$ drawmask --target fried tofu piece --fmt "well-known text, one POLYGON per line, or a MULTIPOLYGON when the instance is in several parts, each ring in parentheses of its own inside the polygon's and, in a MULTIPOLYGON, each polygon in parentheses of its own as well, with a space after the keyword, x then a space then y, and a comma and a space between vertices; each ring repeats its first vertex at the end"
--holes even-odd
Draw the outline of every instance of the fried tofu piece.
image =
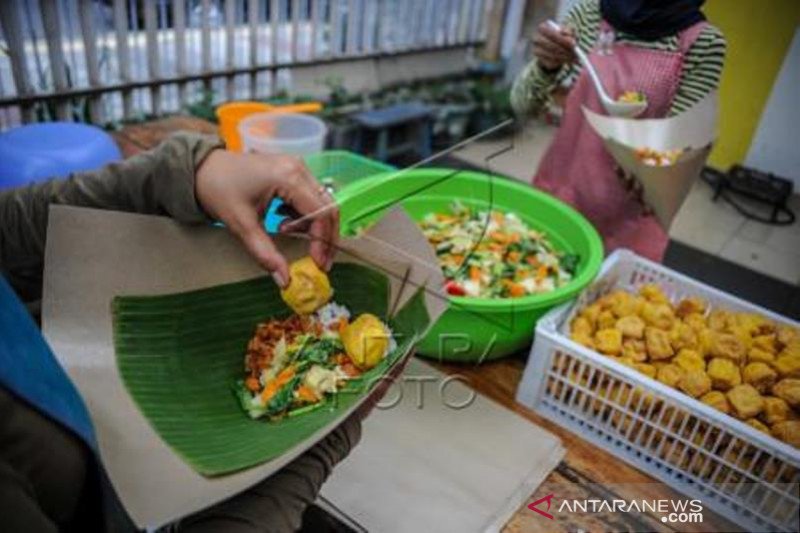
POLYGON ((668 332, 649 326, 645 330, 645 340, 648 354, 651 360, 662 360, 670 358, 675 354, 669 340, 669 336, 668 332))
POLYGON ((756 418, 752 418, 745 421, 745 423, 758 430, 769 435, 771 433, 769 427, 762 422, 756 418))
POLYGON ((737 338, 745 348, 745 353, 752 346, 753 340, 748 327, 740 325, 736 325, 729 328, 729 333, 737 338))
POLYGON ((595 303, 603 310, 610 310, 614 305, 620 296, 624 291, 619 290, 615 290, 601 296, 597 299, 595 303))
POLYGON ((683 322, 692 328, 695 332, 699 332, 707 328, 705 316, 696 313, 692 313, 687 315, 682 318, 683 322))
POLYGON ((639 363, 637 362, 632 366, 641 373, 653 379, 657 378, 656 377, 657 371, 654 365, 643 363, 639 363))
POLYGON ((683 299, 677 304, 675 313, 678 317, 683 319, 689 315, 695 315, 702 316, 705 312, 708 306, 707 301, 695 296, 691 296, 683 299))
POLYGON ((791 344, 793 340, 800 338, 800 332, 796 329, 790 326, 786 325, 781 325, 776 328, 776 340, 781 346, 785 346, 791 344))
POLYGON ((598 316, 597 320, 596 327, 598 331, 604 329, 609 329, 614 327, 616 322, 616 318, 611 311, 607 310, 603 310, 598 316))
POLYGON ((754 337, 751 349, 758 349, 774 354, 777 352, 776 339, 776 334, 767 334, 765 335, 759 335, 754 337))
POLYGON ((739 339, 734 334, 715 334, 710 352, 712 356, 729 359, 737 363, 743 360, 745 353, 745 347, 739 339))
POLYGON ((800 409, 800 379, 790 378, 786 378, 779 381, 772 388, 772 394, 777 397, 782 399, 788 403, 793 408, 800 409))
POLYGON ((775 354, 771 352, 765 350, 758 347, 754 344, 748 352, 747 357, 748 362, 760 362, 770 364, 774 362, 776 358, 775 354))
POLYGON ((685 348, 695 349, 698 345, 698 340, 696 331, 688 325, 682 322, 675 322, 670 332, 670 341, 675 351, 679 351, 685 348))
POLYGON ((742 372, 742 378, 744 382, 750 384, 762 394, 768 393, 778 378, 778 374, 767 364, 760 362, 754 362, 745 366, 742 372))
POLYGON ((583 333, 573 333, 569 336, 573 341, 581 345, 590 349, 595 350, 596 348, 593 336, 583 333))
POLYGON ((727 397, 733 410, 734 415, 738 418, 744 420, 758 416, 762 411, 764 407, 764 399, 753 386, 746 384, 741 384, 734 387, 727 392, 727 397))
POLYGON ((762 328, 769 321, 763 316, 756 313, 749 313, 742 312, 733 314, 733 319, 730 325, 732 329, 737 327, 747 332, 748 336, 756 335, 760 332, 762 328))
POLYGON ((597 318, 602 310, 596 302, 585 307, 579 312, 579 316, 588 320, 594 330, 596 327, 597 318))
POLYGON ((685 373, 684 369, 672 363, 668 363, 658 368, 656 379, 661 382, 673 388, 677 388, 679 382, 685 373))
POLYGON ((611 311, 616 317, 620 318, 638 314, 641 309, 643 304, 642 300, 631 294, 626 292, 622 292, 618 294, 611 307, 611 311))
POLYGON ((774 362, 773 366, 781 378, 800 378, 800 355, 788 354, 784 354, 785 349, 777 358, 774 362))
POLYGON ((697 349, 704 358, 707 358, 711 356, 711 350, 715 341, 716 335, 715 331, 708 328, 705 328, 697 332, 698 342, 697 349))
POLYGON ((796 448, 800 448, 800 421, 792 420, 788 420, 782 422, 776 423, 772 428, 771 432, 774 437, 796 448))
POLYGON ((710 378, 715 389, 723 391, 727 391, 736 386, 742 383, 742 377, 738 366, 731 360, 717 357, 713 359, 709 362, 707 371, 710 378))
POLYGON ((660 304, 649 302, 642 307, 642 317, 648 325, 664 330, 668 330, 671 329, 675 319, 672 309, 668 304, 660 304))
POLYGON ((710 329, 717 331, 723 331, 727 329, 731 317, 729 312, 723 309, 713 309, 710 313, 707 319, 707 324, 710 329))
POLYGON ((730 414, 731 410, 731 407, 724 393, 716 390, 712 390, 699 398, 701 402, 702 402, 726 414, 730 414))
POLYGON ((648 358, 645 341, 637 339, 627 338, 623 340, 622 347, 622 356, 630 359, 636 362, 646 362, 648 358))
POLYGON ((638 292, 643 297, 649 301, 654 303, 669 304, 669 299, 659 285, 652 283, 641 286, 638 292))
POLYGON ((594 332, 594 328, 591 322, 585 317, 581 316, 577 316, 572 320, 571 325, 571 334, 579 334, 592 335, 594 332))
POLYGON ((706 365, 705 361, 699 353, 694 350, 684 348, 672 359, 672 363, 682 368, 687 371, 692 370, 706 370, 706 365))
POLYGON ((679 389, 688 395, 694 398, 699 398, 711 390, 711 380, 707 374, 701 370, 691 370, 685 372, 678 384, 679 389))
POLYGON ((794 418, 791 407, 783 399, 772 396, 764 397, 764 408, 762 415, 767 424, 771 426, 777 423, 794 418))
POLYGON ((622 334, 618 329, 608 328, 597 331, 594 338, 596 350, 606 355, 612 355, 616 356, 621 354, 622 350, 622 334))
POLYGON ((615 326, 622 334, 625 337, 637 339, 642 339, 644 336, 645 322, 640 317, 633 315, 621 317, 616 321, 615 326))

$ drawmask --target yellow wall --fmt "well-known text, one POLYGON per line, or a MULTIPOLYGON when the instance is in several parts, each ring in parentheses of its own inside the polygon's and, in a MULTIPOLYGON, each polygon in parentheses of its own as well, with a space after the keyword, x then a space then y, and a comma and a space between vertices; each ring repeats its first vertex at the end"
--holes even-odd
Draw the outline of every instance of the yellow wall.
POLYGON ((728 42, 727 55, 720 87, 720 136, 709 160, 712 165, 724 169, 732 164, 744 161, 757 125, 796 28, 800 22, 800 0, 707 0, 704 11, 710 22, 722 30, 728 42))

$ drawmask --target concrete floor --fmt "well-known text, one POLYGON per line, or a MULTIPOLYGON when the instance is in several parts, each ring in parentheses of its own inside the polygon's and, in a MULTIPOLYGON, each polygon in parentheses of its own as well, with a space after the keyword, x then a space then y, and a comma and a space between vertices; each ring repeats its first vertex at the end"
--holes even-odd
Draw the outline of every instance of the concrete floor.
MULTIPOLYGON (((800 196, 795 195, 789 205, 799 217, 791 226, 771 226, 747 219, 724 201, 713 202, 711 187, 698 179, 670 228, 671 239, 795 286, 800 286, 800 196)), ((452 154, 473 165, 486 168, 486 157, 512 145, 513 149, 493 159, 488 163, 492 171, 507 175, 527 182, 535 172, 541 158, 551 141, 555 131, 554 127, 531 121, 525 129, 516 133, 512 137, 475 142, 452 154)))

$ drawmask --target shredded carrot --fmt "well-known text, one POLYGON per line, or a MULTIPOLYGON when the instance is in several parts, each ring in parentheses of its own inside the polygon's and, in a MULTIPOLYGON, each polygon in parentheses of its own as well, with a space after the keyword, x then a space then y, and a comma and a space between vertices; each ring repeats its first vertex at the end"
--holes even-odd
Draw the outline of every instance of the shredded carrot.
POLYGON ((473 266, 470 267, 469 275, 471 280, 476 282, 480 281, 481 275, 481 271, 479 267, 473 265, 473 266))
POLYGON ((512 251, 508 253, 508 260, 514 263, 518 262, 520 258, 520 253, 516 251, 512 251))
POLYGON ((251 376, 246 379, 245 384, 246 388, 252 392, 255 392, 259 390, 260 386, 259 380, 256 378, 251 376))
POLYGON ((261 393, 261 398, 265 403, 269 401, 278 391, 280 388, 280 386, 275 378, 267 383, 264 389, 261 393))
POLYGON ((345 374, 350 377, 357 377, 361 375, 361 371, 351 362, 347 362, 339 366, 345 374))
POLYGON ((509 241, 509 237, 505 234, 501 232, 496 231, 489 233, 489 237, 493 240, 499 243, 506 243, 509 241))
POLYGON ((536 277, 537 280, 541 280, 545 278, 547 276, 548 272, 548 267, 545 265, 540 265, 537 270, 536 277))
POLYGON ((532 266, 536 266, 540 263, 538 259, 535 255, 531 255, 526 258, 526 262, 530 265, 532 266))
POLYGON ((344 331, 348 324, 347 318, 343 317, 340 317, 338 325, 338 331, 340 335, 343 334, 344 331))
POLYGON ((316 403, 319 399, 313 389, 306 385, 301 385, 297 390, 297 397, 302 401, 310 403, 316 403))
POLYGON ((517 297, 524 296, 526 293, 525 289, 522 285, 517 283, 513 283, 510 287, 509 292, 510 296, 517 297))
POLYGON ((294 377, 295 373, 295 369, 292 365, 282 370, 275 379, 275 380, 279 386, 281 386, 287 383, 294 377))

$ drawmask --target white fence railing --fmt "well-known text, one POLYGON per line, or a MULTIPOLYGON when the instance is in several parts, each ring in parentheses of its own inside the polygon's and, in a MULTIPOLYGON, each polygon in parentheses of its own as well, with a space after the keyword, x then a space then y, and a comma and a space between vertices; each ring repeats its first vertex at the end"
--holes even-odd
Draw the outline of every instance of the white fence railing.
POLYGON ((212 89, 219 99, 267 98, 281 88, 282 74, 296 66, 399 54, 475 44, 485 39, 487 10, 493 0, 0 0, 0 129, 37 120, 81 120, 100 124, 178 111, 206 89, 212 89))

